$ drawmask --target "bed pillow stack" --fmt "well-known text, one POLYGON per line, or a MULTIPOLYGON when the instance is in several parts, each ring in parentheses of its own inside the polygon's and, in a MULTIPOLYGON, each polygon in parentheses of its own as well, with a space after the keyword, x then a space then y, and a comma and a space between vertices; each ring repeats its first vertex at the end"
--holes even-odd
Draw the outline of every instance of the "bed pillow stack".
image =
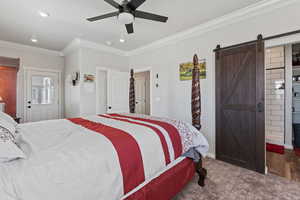
POLYGON ((8 115, 0 111, 0 163, 7 162, 20 158, 25 158, 25 156, 22 150, 18 147, 16 143, 16 139, 18 134, 17 129, 17 123, 8 115))

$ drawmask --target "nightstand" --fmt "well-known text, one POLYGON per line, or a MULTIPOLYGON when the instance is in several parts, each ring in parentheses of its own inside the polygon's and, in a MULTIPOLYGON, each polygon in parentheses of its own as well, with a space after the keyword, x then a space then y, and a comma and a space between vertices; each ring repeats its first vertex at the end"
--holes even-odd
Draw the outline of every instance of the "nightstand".
POLYGON ((19 124, 20 124, 21 118, 14 118, 15 121, 19 124))

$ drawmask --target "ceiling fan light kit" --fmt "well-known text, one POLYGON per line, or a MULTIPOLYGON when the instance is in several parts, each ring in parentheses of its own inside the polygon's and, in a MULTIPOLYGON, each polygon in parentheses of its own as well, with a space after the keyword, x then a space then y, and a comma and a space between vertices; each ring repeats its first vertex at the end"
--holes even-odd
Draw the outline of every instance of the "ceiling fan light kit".
POLYGON ((123 12, 118 15, 118 19, 120 22, 120 23, 124 25, 133 23, 134 21, 134 17, 131 13, 127 12, 123 12))
POLYGON ((113 0, 103 0, 106 2, 117 9, 118 9, 118 11, 90 18, 86 19, 91 22, 92 22, 100 20, 111 17, 113 17, 117 16, 120 23, 126 26, 127 33, 130 34, 134 33, 133 23, 135 19, 136 18, 140 18, 144 19, 149 20, 166 23, 168 19, 168 17, 163 16, 137 10, 137 8, 141 6, 146 0, 135 0, 127 1, 129 0, 124 0, 121 5, 116 2, 113 0))

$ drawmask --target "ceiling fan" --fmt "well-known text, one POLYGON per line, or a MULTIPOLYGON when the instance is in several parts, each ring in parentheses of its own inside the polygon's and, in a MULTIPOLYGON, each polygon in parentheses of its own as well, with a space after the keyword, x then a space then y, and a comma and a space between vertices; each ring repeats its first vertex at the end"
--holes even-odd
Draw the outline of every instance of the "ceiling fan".
POLYGON ((117 16, 119 21, 126 26, 126 27, 128 34, 130 34, 134 33, 133 23, 135 18, 141 18, 154 21, 163 22, 167 22, 168 18, 168 17, 158 15, 142 11, 137 10, 137 8, 141 6, 146 0, 133 0, 129 1, 127 0, 123 0, 122 4, 121 5, 116 2, 113 0, 103 0, 106 2, 117 9, 118 9, 118 11, 90 18, 87 19, 88 21, 93 22, 99 20, 100 20, 111 17, 117 16))

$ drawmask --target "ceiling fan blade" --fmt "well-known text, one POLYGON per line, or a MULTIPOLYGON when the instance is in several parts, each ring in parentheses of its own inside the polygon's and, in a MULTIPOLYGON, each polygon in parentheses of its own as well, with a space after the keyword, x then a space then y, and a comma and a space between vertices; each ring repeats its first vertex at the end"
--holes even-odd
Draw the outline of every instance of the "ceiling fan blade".
POLYGON ((103 19, 111 17, 116 16, 120 13, 118 12, 114 12, 110 13, 94 17, 86 19, 89 21, 92 22, 103 19))
POLYGON ((135 10, 143 4, 146 0, 131 0, 128 4, 129 7, 133 10, 135 10))
POLYGON ((114 7, 118 9, 122 6, 120 5, 116 2, 113 0, 103 0, 114 7))
POLYGON ((133 23, 129 24, 127 24, 125 25, 127 30, 128 34, 130 34, 134 33, 133 23))
POLYGON ((136 18, 140 18, 156 21, 163 22, 167 22, 168 18, 168 17, 158 15, 150 13, 149 13, 142 11, 135 11, 135 16, 136 18))

